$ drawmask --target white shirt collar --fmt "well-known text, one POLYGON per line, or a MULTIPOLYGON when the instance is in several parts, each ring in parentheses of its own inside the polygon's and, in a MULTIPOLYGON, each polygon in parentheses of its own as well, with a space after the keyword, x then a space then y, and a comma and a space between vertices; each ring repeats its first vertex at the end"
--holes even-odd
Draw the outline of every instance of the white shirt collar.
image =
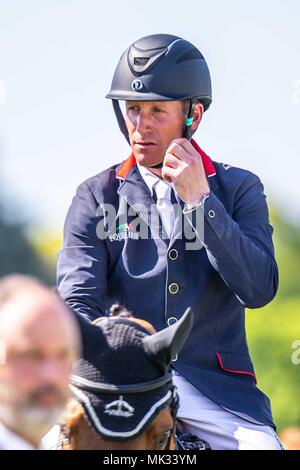
MULTIPOLYGON (((3 447, 5 451, 6 450, 37 450, 32 444, 27 441, 22 437, 18 435, 14 432, 7 428, 4 424, 0 422, 0 448, 3 447)), ((40 450, 43 447, 39 447, 40 450)))
POLYGON ((141 165, 137 162, 137 166, 140 173, 142 177, 150 191, 152 197, 153 195, 153 186, 159 181, 166 184, 170 189, 169 194, 170 195, 171 188, 173 188, 177 199, 177 194, 174 185, 159 177, 153 173, 147 168, 141 165))

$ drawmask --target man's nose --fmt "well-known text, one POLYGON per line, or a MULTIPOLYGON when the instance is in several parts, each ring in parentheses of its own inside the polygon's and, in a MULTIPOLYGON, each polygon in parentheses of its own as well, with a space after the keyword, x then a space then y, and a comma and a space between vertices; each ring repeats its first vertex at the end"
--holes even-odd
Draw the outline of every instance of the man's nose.
POLYGON ((148 113, 144 111, 140 111, 140 112, 137 116, 135 126, 136 130, 138 130, 140 131, 149 127, 149 117, 148 113))
POLYGON ((65 375, 67 376, 67 372, 56 359, 50 359, 48 360, 43 362, 43 365, 41 365, 40 372, 40 376, 44 379, 49 382, 56 382, 57 380, 61 380, 62 376, 65 375))

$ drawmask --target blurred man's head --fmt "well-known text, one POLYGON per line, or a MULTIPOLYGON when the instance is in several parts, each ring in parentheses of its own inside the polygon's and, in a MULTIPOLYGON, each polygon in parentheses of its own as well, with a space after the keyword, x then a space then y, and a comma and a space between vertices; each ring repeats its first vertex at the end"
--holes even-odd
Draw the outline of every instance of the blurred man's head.
POLYGON ((79 335, 76 323, 71 314, 61 299, 52 291, 33 278, 17 275, 13 275, 2 279, 0 285, 0 420, 11 429, 35 445, 39 443, 41 436, 57 421, 63 409, 69 395, 68 386, 68 379, 72 366, 73 360, 77 355, 79 347, 79 335))

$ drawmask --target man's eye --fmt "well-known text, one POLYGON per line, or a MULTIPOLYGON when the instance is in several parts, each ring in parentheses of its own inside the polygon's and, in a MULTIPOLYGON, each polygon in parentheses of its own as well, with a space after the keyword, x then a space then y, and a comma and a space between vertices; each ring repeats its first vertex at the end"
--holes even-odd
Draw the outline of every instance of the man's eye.
POLYGON ((137 112, 139 111, 139 107, 137 106, 133 106, 133 105, 131 106, 127 106, 127 111, 130 111, 128 110, 137 112))
POLYGON ((70 357, 69 351, 65 350, 61 351, 57 354, 57 359, 60 360, 68 360, 70 357))
POLYGON ((22 354, 21 358, 25 360, 38 361, 42 359, 43 357, 41 353, 37 351, 29 351, 22 354))

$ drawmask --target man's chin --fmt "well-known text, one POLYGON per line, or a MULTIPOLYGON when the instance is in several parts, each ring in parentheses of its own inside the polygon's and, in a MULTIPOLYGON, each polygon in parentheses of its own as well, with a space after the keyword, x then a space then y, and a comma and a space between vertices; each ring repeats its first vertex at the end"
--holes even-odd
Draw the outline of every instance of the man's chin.
POLYGON ((153 167, 162 163, 163 161, 163 156, 159 158, 158 159, 157 155, 153 155, 146 153, 134 153, 136 160, 140 165, 148 167, 153 167))
POLYGON ((25 427, 27 427, 42 435, 49 431, 54 425, 58 423, 65 409, 65 408, 61 406, 59 407, 53 407, 49 408, 41 407, 30 408, 23 411, 20 417, 20 422, 23 422, 25 427))
POLYGON ((10 427, 21 431, 27 429, 37 430, 38 428, 41 432, 45 432, 58 422, 65 408, 65 406, 60 405, 49 407, 27 405, 21 407, 17 406, 13 408, 6 406, 1 408, 0 418, 10 427))
POLYGON ((23 410, 23 416, 30 421, 37 423, 50 422, 51 425, 54 424, 64 411, 64 406, 54 406, 50 407, 40 406, 36 406, 38 407, 33 407, 23 410))

